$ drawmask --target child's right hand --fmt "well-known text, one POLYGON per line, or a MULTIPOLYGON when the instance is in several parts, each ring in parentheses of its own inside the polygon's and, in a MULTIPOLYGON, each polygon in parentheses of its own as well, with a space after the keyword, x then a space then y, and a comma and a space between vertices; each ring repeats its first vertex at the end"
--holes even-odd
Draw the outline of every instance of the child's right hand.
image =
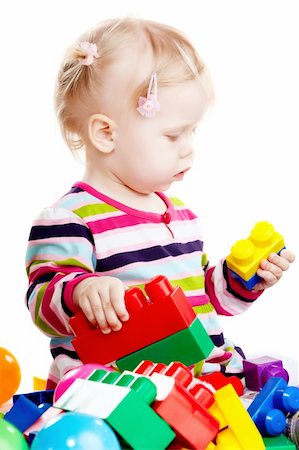
POLYGON ((122 321, 128 320, 129 316, 125 306, 124 295, 125 289, 123 284, 118 278, 107 276, 101 277, 90 277, 83 280, 74 288, 73 295, 73 300, 76 305, 80 306, 89 321, 95 325, 98 325, 104 334, 119 330, 122 326, 122 321))

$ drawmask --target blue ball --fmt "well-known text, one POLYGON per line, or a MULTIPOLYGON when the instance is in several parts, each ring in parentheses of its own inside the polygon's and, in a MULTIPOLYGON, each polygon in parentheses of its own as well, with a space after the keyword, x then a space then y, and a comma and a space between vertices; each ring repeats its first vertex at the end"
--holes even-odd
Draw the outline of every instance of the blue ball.
POLYGON ((114 432, 108 424, 104 420, 84 414, 75 412, 67 412, 59 415, 50 421, 38 432, 31 445, 31 450, 111 450, 120 450, 121 448, 114 432))

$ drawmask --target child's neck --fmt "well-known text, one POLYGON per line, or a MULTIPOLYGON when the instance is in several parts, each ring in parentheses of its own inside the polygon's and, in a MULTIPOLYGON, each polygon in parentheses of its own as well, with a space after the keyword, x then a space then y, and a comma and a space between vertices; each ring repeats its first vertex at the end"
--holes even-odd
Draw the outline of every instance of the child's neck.
POLYGON ((105 179, 105 177, 96 177, 92 174, 86 171, 82 179, 82 181, 88 184, 98 191, 107 196, 131 208, 143 211, 163 214, 166 210, 166 206, 163 200, 155 193, 140 193, 131 189, 127 186, 115 181, 105 179))

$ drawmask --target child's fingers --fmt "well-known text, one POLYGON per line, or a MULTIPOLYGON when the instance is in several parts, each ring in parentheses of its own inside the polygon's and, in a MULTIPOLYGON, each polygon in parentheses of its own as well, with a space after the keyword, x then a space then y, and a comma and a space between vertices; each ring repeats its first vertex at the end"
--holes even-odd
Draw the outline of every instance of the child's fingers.
MULTIPOLYGON (((262 260, 260 264, 260 267, 262 270, 271 272, 277 279, 280 279, 282 275, 283 271, 283 270, 278 264, 270 262, 269 260, 262 260)), ((282 263, 279 264, 283 265, 282 263)), ((276 256, 278 256, 277 254, 276 256)))
POLYGON ((122 324, 117 315, 112 304, 110 293, 110 287, 108 283, 107 284, 103 284, 100 291, 101 305, 103 309, 108 326, 114 331, 118 331, 122 326, 122 324))
POLYGON ((95 316, 93 312, 88 298, 86 297, 82 297, 80 300, 80 306, 86 317, 92 324, 96 326, 97 324, 97 322, 95 316))
POLYGON ((102 295, 98 292, 97 292, 92 295, 90 295, 89 299, 91 307, 92 310, 95 317, 96 322, 101 329, 104 334, 111 332, 111 329, 107 320, 103 304, 102 295))
POLYGON ((122 283, 114 283, 114 284, 110 286, 110 296, 111 302, 115 311, 117 315, 121 320, 122 321, 126 321, 129 319, 129 315, 126 308, 124 298, 124 287, 122 283))
POLYGON ((257 272, 257 275, 261 277, 267 284, 267 287, 269 287, 275 284, 278 280, 276 276, 271 272, 267 270, 262 270, 264 269, 259 268, 257 272))
POLYGON ((285 249, 280 252, 280 256, 285 259, 290 263, 294 262, 295 260, 295 255, 292 251, 285 249))

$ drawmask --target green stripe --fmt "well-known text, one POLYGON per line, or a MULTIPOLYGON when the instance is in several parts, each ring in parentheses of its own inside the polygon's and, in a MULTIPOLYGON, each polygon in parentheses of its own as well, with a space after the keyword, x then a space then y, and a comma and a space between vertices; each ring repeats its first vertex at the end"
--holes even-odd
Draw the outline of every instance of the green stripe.
POLYGON ((179 198, 175 197, 170 197, 170 200, 174 206, 185 206, 184 204, 179 198))
POLYGON ((200 376, 202 374, 202 370, 204 362, 204 360, 203 360, 199 362, 194 365, 194 370, 193 368, 194 374, 195 378, 196 376, 200 376))
MULTIPOLYGON (((177 280, 172 280, 170 281, 171 285, 175 288, 175 287, 180 286, 183 291, 186 290, 191 291, 204 288, 204 275, 200 275, 195 277, 190 277, 177 280)), ((129 287, 136 288, 134 287, 140 288, 145 294, 144 284, 141 284, 137 285, 133 285, 129 287)))
POLYGON ((171 284, 174 286, 179 286, 184 290, 188 290, 190 291, 204 288, 204 275, 197 275, 199 276, 185 278, 177 280, 171 280, 171 284))
POLYGON ((92 204, 83 206, 75 210, 72 211, 81 218, 82 218, 99 214, 104 214, 106 213, 118 211, 118 209, 112 206, 102 203, 104 204, 92 204))
POLYGON ((56 332, 50 327, 43 322, 40 317, 39 314, 41 302, 43 298, 45 291, 50 283, 47 283, 41 287, 37 295, 37 299, 35 307, 35 321, 34 321, 37 326, 46 333, 51 335, 60 337, 60 334, 56 332))
POLYGON ((209 313, 215 310, 212 304, 210 303, 208 303, 203 305, 198 306, 194 306, 193 309, 196 314, 202 314, 209 313))

